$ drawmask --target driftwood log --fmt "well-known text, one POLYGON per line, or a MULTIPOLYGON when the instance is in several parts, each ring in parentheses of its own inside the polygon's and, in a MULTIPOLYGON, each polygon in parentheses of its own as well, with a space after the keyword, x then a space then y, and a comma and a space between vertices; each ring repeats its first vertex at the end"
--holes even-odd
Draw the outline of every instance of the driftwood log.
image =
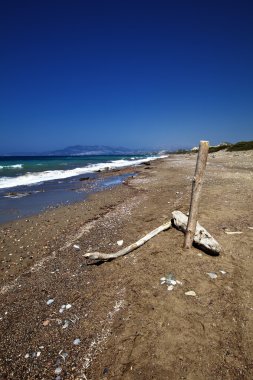
POLYGON ((202 186, 206 165, 208 155, 209 145, 208 141, 200 141, 195 173, 192 184, 192 190, 189 217, 185 235, 184 248, 190 249, 193 242, 196 229, 197 221, 198 210, 202 186))
POLYGON ((102 260, 104 261, 114 259, 127 254, 136 249, 144 244, 149 240, 161 232, 167 230, 171 227, 171 221, 168 222, 160 226, 143 237, 136 242, 122 249, 115 253, 110 253, 106 254, 106 253, 95 252, 85 253, 84 257, 95 260, 102 260))
MULTIPOLYGON (((220 245, 219 244, 210 234, 210 233, 197 222, 196 227, 195 234, 193 238, 194 243, 201 249, 206 252, 214 255, 218 255, 220 253, 221 249, 220 245)), ((180 211, 173 211, 172 214, 173 225, 179 230, 185 233, 187 228, 188 218, 185 214, 180 211)))

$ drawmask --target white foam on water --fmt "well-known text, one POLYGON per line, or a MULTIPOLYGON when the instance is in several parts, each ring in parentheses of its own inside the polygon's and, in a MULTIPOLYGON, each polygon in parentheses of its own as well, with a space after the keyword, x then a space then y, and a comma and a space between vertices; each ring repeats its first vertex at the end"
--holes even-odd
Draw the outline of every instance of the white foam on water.
POLYGON ((95 172, 99 170, 101 171, 109 169, 121 168, 129 166, 138 165, 142 163, 158 159, 168 157, 166 156, 153 156, 134 160, 117 160, 109 162, 89 165, 85 167, 66 170, 52 170, 48 171, 38 172, 31 173, 29 172, 24 175, 16 177, 4 177, 0 178, 0 189, 27 185, 36 184, 43 182, 48 181, 59 179, 64 179, 76 176, 87 173, 91 173, 95 172))
POLYGON ((0 170, 3 169, 21 169, 23 168, 23 164, 15 164, 13 165, 0 165, 0 170))

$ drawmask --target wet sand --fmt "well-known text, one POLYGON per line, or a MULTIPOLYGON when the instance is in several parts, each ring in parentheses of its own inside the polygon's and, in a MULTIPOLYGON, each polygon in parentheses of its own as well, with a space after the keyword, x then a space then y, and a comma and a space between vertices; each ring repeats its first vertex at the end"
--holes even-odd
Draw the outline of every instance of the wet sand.
POLYGON ((1 331, 0 366, 1 379, 89 379, 142 379, 253 379, 253 296, 253 261, 253 216, 252 209, 253 151, 236 153, 217 153, 209 155, 198 220, 220 243, 223 249, 219 257, 211 257, 194 248, 186 252, 182 249, 183 235, 174 229, 161 233, 137 250, 122 258, 99 265, 92 265, 82 256, 89 251, 114 252, 119 249, 117 241, 122 239, 125 247, 169 219, 173 210, 188 211, 192 175, 194 171, 196 155, 172 156, 138 168, 138 176, 127 180, 124 184, 89 196, 86 201, 53 209, 27 219, 1 225, 1 291, 0 327, 1 331), (177 284, 171 292, 165 284, 160 285, 160 278, 171 272, 183 284, 177 284), (194 290, 197 297, 186 296, 185 291, 194 290), (208 272, 216 272, 218 277, 213 280, 208 276, 208 272), (239 231, 243 234, 227 235, 224 231, 239 231), (46 305, 49 299, 55 300, 50 305, 46 305), (74 245, 80 246, 80 250, 74 249, 74 245), (67 309, 61 306, 72 305, 67 309))

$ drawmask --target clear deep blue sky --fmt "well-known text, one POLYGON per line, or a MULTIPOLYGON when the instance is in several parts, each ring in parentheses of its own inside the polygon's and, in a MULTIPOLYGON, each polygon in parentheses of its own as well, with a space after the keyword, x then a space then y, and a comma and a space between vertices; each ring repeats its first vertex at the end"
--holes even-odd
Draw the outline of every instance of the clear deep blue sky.
POLYGON ((166 148, 196 145, 200 139, 208 139, 213 144, 223 141, 253 140, 253 1, 190 1, 128 0, 16 1, 1 1, 0 12, 0 124, 1 128, 0 153, 54 149, 76 144, 100 144, 117 146, 166 148))

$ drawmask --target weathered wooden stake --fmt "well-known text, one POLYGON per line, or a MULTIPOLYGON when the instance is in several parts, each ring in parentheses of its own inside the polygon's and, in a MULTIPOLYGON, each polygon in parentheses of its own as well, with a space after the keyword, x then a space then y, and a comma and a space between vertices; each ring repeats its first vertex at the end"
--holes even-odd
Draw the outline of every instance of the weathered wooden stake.
POLYGON ((209 145, 208 141, 200 141, 199 148, 194 178, 193 179, 192 190, 190 208, 188 221, 187 228, 185 236, 184 247, 188 249, 192 246, 193 240, 195 233, 197 221, 198 209, 200 199, 201 191, 206 164, 207 160, 209 145))

